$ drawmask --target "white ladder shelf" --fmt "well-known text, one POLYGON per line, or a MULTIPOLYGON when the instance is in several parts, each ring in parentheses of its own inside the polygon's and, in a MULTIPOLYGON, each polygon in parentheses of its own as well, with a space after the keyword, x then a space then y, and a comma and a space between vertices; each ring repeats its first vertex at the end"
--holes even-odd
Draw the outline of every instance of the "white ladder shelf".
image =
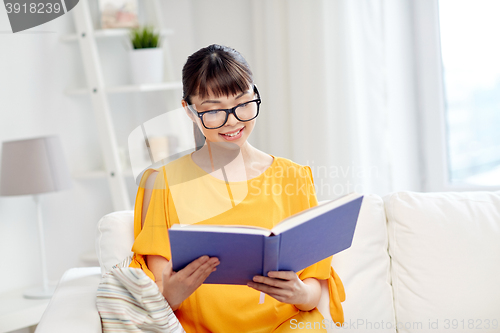
MULTIPOLYGON (((120 37, 128 36, 130 29, 111 29, 95 30, 93 24, 88 2, 80 1, 73 11, 77 34, 63 35, 60 41, 69 42, 78 40, 87 81, 87 88, 66 90, 66 95, 90 95, 98 130, 99 140, 101 145, 105 168, 104 172, 108 181, 114 210, 131 210, 131 205, 125 181, 125 176, 130 176, 130 172, 124 172, 121 165, 116 137, 110 109, 108 94, 169 90, 182 88, 182 82, 172 82, 173 68, 167 41, 164 37, 161 44, 165 55, 165 77, 167 81, 159 84, 139 85, 130 85, 111 87, 105 85, 96 39, 120 37)), ((163 18, 161 14, 160 0, 143 1, 143 5, 152 5, 154 9, 156 25, 162 36, 169 35, 174 31, 165 28, 163 18)))

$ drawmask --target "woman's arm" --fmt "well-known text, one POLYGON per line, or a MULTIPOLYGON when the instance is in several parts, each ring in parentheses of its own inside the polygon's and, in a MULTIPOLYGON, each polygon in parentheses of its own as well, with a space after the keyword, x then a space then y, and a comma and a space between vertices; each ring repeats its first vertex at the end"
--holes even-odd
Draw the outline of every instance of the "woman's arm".
MULTIPOLYGON (((155 255, 145 255, 144 258, 147 265, 150 270, 153 274, 155 278, 155 282, 159 288, 159 289, 163 294, 162 273, 168 263, 167 259, 161 256, 155 255)), ((145 185, 143 202, 141 218, 141 225, 143 229, 144 225, 152 194, 153 187, 158 173, 158 171, 154 171, 149 175, 145 185)))
POLYGON ((313 309, 318 305, 321 295, 321 286, 319 281, 315 278, 308 278, 301 280, 294 271, 272 271, 268 273, 268 277, 260 276, 255 276, 253 280, 255 282, 249 282, 248 286, 265 293, 281 302, 295 305, 300 311, 309 311, 313 309))
MULTIPOLYGON (((155 277, 155 281, 160 291, 171 307, 173 311, 177 310, 181 303, 199 287, 205 280, 211 272, 215 271, 219 262, 217 258, 210 258, 206 255, 195 260, 178 272, 173 272, 171 263, 164 257, 157 255, 146 255, 145 258, 146 264, 155 277)), ((151 198, 154 184, 158 172, 156 170, 147 178, 141 217, 142 228, 144 225, 151 198)))
POLYGON ((321 295, 321 285, 318 279, 314 278, 307 278, 303 280, 304 284, 308 285, 309 289, 308 294, 309 298, 308 302, 301 304, 295 304, 296 307, 300 310, 305 311, 309 311, 315 308, 319 303, 319 302, 321 295))
POLYGON ((145 220, 146 216, 149 206, 155 181, 158 173, 158 171, 154 171, 148 176, 145 187, 142 210, 141 219, 141 226, 144 227, 145 220))

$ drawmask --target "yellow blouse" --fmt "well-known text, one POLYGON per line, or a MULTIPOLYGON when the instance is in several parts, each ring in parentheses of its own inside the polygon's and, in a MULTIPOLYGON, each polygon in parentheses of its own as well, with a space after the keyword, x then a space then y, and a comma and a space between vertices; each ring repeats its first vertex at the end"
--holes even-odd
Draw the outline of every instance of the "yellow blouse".
MULTIPOLYGON (((297 164, 286 158, 275 157, 271 165, 265 172, 250 180, 228 183, 207 173, 196 164, 189 154, 159 168, 143 228, 141 221, 144 192, 147 178, 155 170, 147 169, 141 180, 136 199, 134 217, 134 229, 135 241, 132 249, 134 256, 130 267, 141 268, 154 281, 154 276, 145 263, 143 255, 159 255, 171 260, 168 228, 177 223, 188 224, 247 225, 271 228, 287 217, 318 204, 310 167, 297 164)), ((289 320, 300 317, 299 321, 321 322, 323 318, 317 309, 307 312, 300 311, 293 305, 282 303, 267 295, 264 299, 264 303, 259 304, 260 292, 243 285, 224 285, 204 284, 184 301, 175 313, 186 332, 266 332, 281 331, 285 325, 290 325, 289 320)), ((331 266, 331 256, 298 272, 299 278, 303 280, 307 278, 328 279, 331 315, 335 323, 344 323, 341 302, 345 300, 345 294, 342 282, 331 266)))

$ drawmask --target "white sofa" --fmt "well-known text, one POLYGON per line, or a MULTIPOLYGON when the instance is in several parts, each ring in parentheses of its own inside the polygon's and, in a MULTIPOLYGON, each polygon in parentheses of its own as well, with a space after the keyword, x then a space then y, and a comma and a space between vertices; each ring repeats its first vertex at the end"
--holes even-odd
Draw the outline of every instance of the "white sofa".
MULTIPOLYGON (((403 192, 393 193, 382 198, 376 195, 365 195, 352 246, 348 249, 334 256, 332 265, 342 280, 346 290, 346 299, 343 303, 345 322, 341 332, 500 332, 500 192, 425 193, 403 192)), ((133 211, 123 211, 107 215, 99 221, 96 249, 102 267, 71 269, 64 274, 37 329, 37 333, 79 332, 92 333, 101 331, 99 317, 95 304, 96 289, 100 279, 100 274, 129 255, 133 237, 133 211)), ((327 320, 323 323, 331 333, 340 329, 328 321, 328 295, 324 293, 319 308, 327 320)))

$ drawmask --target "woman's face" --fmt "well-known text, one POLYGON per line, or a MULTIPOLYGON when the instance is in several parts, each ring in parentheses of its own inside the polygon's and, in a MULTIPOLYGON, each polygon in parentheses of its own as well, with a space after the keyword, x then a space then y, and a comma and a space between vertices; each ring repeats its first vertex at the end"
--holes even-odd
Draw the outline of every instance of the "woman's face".
MULTIPOLYGON (((197 123, 207 141, 214 142, 230 142, 236 144, 240 147, 244 144, 255 126, 256 119, 244 122, 240 121, 232 114, 230 114, 225 124, 221 127, 214 129, 206 129, 202 124, 200 118, 193 115, 186 107, 186 103, 183 99, 182 103, 191 119, 197 123)), ((257 98, 252 88, 250 86, 245 92, 230 96, 221 96, 217 97, 210 93, 207 97, 201 98, 197 95, 191 97, 191 102, 194 109, 199 113, 205 111, 223 109, 230 109, 240 104, 248 102, 257 98)))

